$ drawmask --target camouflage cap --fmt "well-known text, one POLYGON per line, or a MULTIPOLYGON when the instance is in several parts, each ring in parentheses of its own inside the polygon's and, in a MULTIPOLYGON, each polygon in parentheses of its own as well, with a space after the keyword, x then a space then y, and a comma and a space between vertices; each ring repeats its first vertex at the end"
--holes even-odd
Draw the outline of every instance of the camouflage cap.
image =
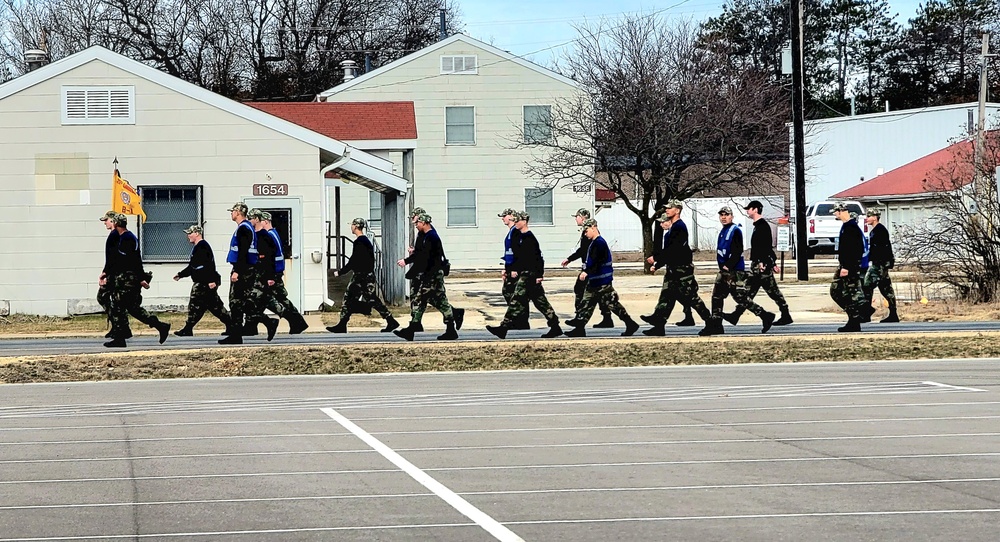
POLYGON ((264 211, 257 208, 254 208, 245 213, 244 213, 247 218, 252 220, 256 219, 257 220, 262 220, 264 211))
POLYGON ((661 214, 655 218, 656 221, 661 223, 669 221, 671 219, 664 213, 661 214))
POLYGON ((509 215, 516 217, 517 213, 519 212, 512 208, 505 208, 504 210, 500 212, 497 216, 501 218, 502 218, 509 215))
POLYGON ((367 221, 364 219, 359 217, 352 220, 351 225, 357 227, 362 230, 367 229, 367 221))
POLYGON ((832 214, 838 212, 844 211, 848 211, 848 209, 844 203, 842 202, 837 202, 833 207, 830 212, 832 214))
POLYGON ((880 219, 881 214, 880 210, 875 208, 871 208, 866 211, 866 216, 870 217, 874 216, 875 217, 879 217, 880 219))
POLYGON ((523 211, 514 214, 513 217, 515 221, 529 221, 530 217, 530 216, 527 212, 523 211))
POLYGON ((590 211, 585 208, 579 208, 573 216, 574 218, 578 216, 582 217, 586 219, 591 217, 591 215, 590 211))
POLYGON ((113 219, 117 213, 114 211, 107 211, 99 220, 103 222, 107 220, 113 220, 113 219))
POLYGON ((732 215, 733 213, 731 207, 727 206, 722 206, 718 212, 719 215, 732 215))
POLYGON ((429 214, 425 213, 422 213, 415 217, 418 222, 423 222, 428 224, 432 223, 432 218, 429 214))
POLYGON ((597 220, 591 218, 586 220, 582 223, 582 228, 585 230, 593 227, 597 227, 598 225, 597 220))
POLYGON ((674 199, 670 199, 664 206, 664 208, 668 209, 670 208, 683 209, 683 204, 680 200, 674 199))
POLYGON ((411 218, 414 218, 422 214, 426 214, 426 210, 424 208, 420 207, 415 207, 411 212, 411 218))
POLYGON ((238 211, 245 216, 247 215, 248 209, 247 205, 242 202, 236 202, 228 211, 238 211))
POLYGON ((192 225, 185 228, 184 229, 184 233, 205 233, 205 230, 201 229, 201 226, 200 226, 196 224, 192 224, 192 225))
POLYGON ((128 221, 126 215, 121 213, 116 213, 114 217, 111 220, 114 222, 115 226, 122 227, 127 226, 128 221))
POLYGON ((858 217, 859 216, 857 212, 850 211, 850 216, 852 220, 856 220, 858 217))

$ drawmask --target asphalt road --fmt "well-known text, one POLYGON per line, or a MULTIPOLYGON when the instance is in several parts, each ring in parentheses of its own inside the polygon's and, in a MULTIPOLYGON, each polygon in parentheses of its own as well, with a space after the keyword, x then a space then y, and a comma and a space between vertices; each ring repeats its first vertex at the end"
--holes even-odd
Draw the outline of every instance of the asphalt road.
POLYGON ((448 541, 819 540, 994 541, 1000 528, 1000 377, 997 359, 610 369, 139 381, 0 386, 0 540, 448 541))
MULTIPOLYGON (((80 338, 0 339, 0 356, 57 355, 121 351, 102 347, 107 338, 80 338)), ((279 334, 268 344, 263 335, 245 338, 245 346, 364 344, 369 343, 406 342, 392 334, 372 332, 366 333, 331 334, 326 332, 295 335, 279 334)), ((909 322, 890 324, 865 324, 861 333, 880 333, 919 334, 962 331, 1000 331, 1000 321, 978 322, 909 322)), ((155 335, 147 334, 128 340, 128 350, 158 350, 227 347, 232 345, 218 345, 218 336, 203 335, 182 338, 171 335, 163 345, 158 344, 155 335)), ((772 327, 767 336, 795 336, 829 334, 837 334, 836 328, 843 324, 795 324, 788 326, 772 327)), ((726 325, 726 336, 760 336, 760 324, 742 323, 737 326, 726 325)), ((460 330, 460 342, 477 342, 498 340, 483 329, 467 329, 460 330)), ((548 328, 539 328, 531 330, 511 331, 506 341, 537 340, 548 328)), ((696 336, 701 327, 679 327, 667 325, 667 337, 696 336)), ((606 338, 619 336, 623 329, 588 329, 588 338, 606 338)), ((416 341, 435 341, 441 330, 417 334, 416 341)), ((568 338, 564 336, 552 340, 586 340, 568 338)), ((645 338, 640 331, 635 337, 645 338)), ((751 322, 752 318, 746 317, 744 321, 751 322)))

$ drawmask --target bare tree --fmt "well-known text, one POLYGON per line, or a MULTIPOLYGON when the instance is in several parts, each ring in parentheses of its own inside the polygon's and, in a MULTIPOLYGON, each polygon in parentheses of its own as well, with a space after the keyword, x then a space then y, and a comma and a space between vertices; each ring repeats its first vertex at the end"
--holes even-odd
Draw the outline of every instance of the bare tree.
POLYGON ((942 165, 928 175, 924 182, 924 192, 936 195, 924 204, 934 210, 934 216, 929 220, 896 228, 898 259, 913 265, 931 281, 951 286, 961 298, 977 302, 992 302, 1000 299, 1000 232, 996 229, 1000 221, 1000 205, 998 201, 996 169, 1000 164, 1000 132, 989 132, 982 159, 977 167, 973 142, 968 140, 957 142, 948 148, 949 155, 942 165))
POLYGON ((646 253, 652 250, 653 211, 669 199, 684 199, 720 188, 749 193, 757 183, 766 183, 774 174, 787 174, 788 138, 784 122, 788 117, 788 100, 764 70, 749 70, 732 60, 725 49, 701 42, 698 33, 690 22, 669 26, 655 17, 634 15, 617 24, 578 28, 580 35, 575 50, 567 55, 561 69, 580 83, 578 97, 554 103, 548 123, 549 138, 521 137, 518 144, 537 151, 524 171, 548 188, 565 187, 587 189, 595 183, 595 172, 600 175, 599 187, 612 190, 641 221, 646 253))

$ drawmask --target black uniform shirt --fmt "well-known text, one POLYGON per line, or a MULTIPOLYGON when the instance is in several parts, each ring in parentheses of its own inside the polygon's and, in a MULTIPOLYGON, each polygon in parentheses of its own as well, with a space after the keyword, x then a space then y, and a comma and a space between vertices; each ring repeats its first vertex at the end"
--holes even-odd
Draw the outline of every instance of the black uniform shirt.
POLYGON ((693 257, 689 242, 688 229, 682 220, 676 220, 671 226, 665 237, 663 252, 662 256, 664 265, 669 268, 675 268, 692 265, 693 261, 693 257))
POLYGON ((591 244, 591 240, 583 233, 581 233, 581 236, 578 249, 566 258, 568 262, 572 262, 578 259, 584 260, 591 244))
POLYGON ((209 244, 203 238, 193 248, 189 263, 184 269, 177 273, 178 277, 184 278, 190 276, 194 282, 201 284, 208 284, 214 282, 218 284, 222 281, 217 271, 213 252, 209 244))
POLYGON ((343 275, 350 271, 362 275, 374 273, 375 262, 374 247, 370 239, 364 235, 359 235, 353 242, 352 255, 346 264, 339 270, 339 274, 343 275))
POLYGON ((109 234, 106 241, 105 254, 105 264, 103 270, 102 270, 104 274, 109 275, 112 267, 112 263, 117 256, 120 235, 117 230, 113 228, 109 234))
POLYGON ((250 246, 253 245, 255 234, 251 229, 243 226, 238 226, 236 232, 238 251, 237 261, 232 266, 232 271, 242 276, 252 268, 253 264, 248 263, 250 246))
POLYGON ((853 273, 860 272, 862 257, 864 253, 864 245, 863 232, 855 220, 848 220, 842 224, 839 237, 838 260, 841 268, 853 273))
POLYGON ((887 228, 879 222, 871 231, 869 235, 869 243, 870 249, 869 258, 871 264, 894 264, 894 256, 887 228))
POLYGON ((771 229, 766 219, 760 218, 753 223, 753 231, 751 235, 751 247, 750 258, 753 264, 763 263, 766 270, 772 267, 776 264, 777 258, 773 250, 772 242, 771 229))
POLYGON ((538 277, 543 276, 544 270, 544 259, 537 239, 531 231, 523 233, 519 232, 517 244, 512 246, 514 257, 513 271, 521 272, 528 272, 538 277))
POLYGON ((144 271, 137 238, 131 232, 127 231, 120 236, 115 258, 112 265, 112 271, 109 275, 117 275, 128 272, 133 272, 141 279, 143 279, 144 271))
POLYGON ((275 259, 278 252, 278 247, 274 238, 263 229, 258 232, 257 238, 258 264, 256 268, 261 274, 264 280, 275 280, 277 276, 275 268, 275 259))

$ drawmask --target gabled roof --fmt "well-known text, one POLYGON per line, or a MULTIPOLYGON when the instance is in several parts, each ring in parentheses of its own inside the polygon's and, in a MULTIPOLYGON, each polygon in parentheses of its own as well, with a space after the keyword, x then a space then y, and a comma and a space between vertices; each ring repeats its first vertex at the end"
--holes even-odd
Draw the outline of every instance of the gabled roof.
POLYGON ((357 183, 371 189, 383 192, 393 190, 406 193, 406 181, 392 173, 392 162, 353 148, 342 142, 244 104, 235 101, 99 46, 93 46, 0 85, 0 100, 91 62, 99 61, 117 68, 186 96, 314 146, 329 155, 340 157, 349 156, 348 160, 338 168, 353 176, 357 183))
POLYGON ((248 105, 332 138, 347 141, 417 139, 417 133, 413 102, 244 102, 248 105))
MULTIPOLYGON (((973 141, 965 140, 949 146, 833 195, 832 199, 868 199, 879 197, 913 196, 961 188, 973 180, 974 175, 973 154, 973 141)), ((991 144, 995 144, 1000 137, 1000 131, 986 132, 991 144)))
POLYGON ((318 101, 324 101, 326 97, 339 93, 412 61, 432 53, 457 42, 461 42, 488 52, 507 61, 513 62, 526 68, 574 87, 580 86, 577 82, 558 73, 528 61, 523 58, 480 41, 463 34, 456 34, 401 58, 393 62, 322 92, 317 97, 318 101))

